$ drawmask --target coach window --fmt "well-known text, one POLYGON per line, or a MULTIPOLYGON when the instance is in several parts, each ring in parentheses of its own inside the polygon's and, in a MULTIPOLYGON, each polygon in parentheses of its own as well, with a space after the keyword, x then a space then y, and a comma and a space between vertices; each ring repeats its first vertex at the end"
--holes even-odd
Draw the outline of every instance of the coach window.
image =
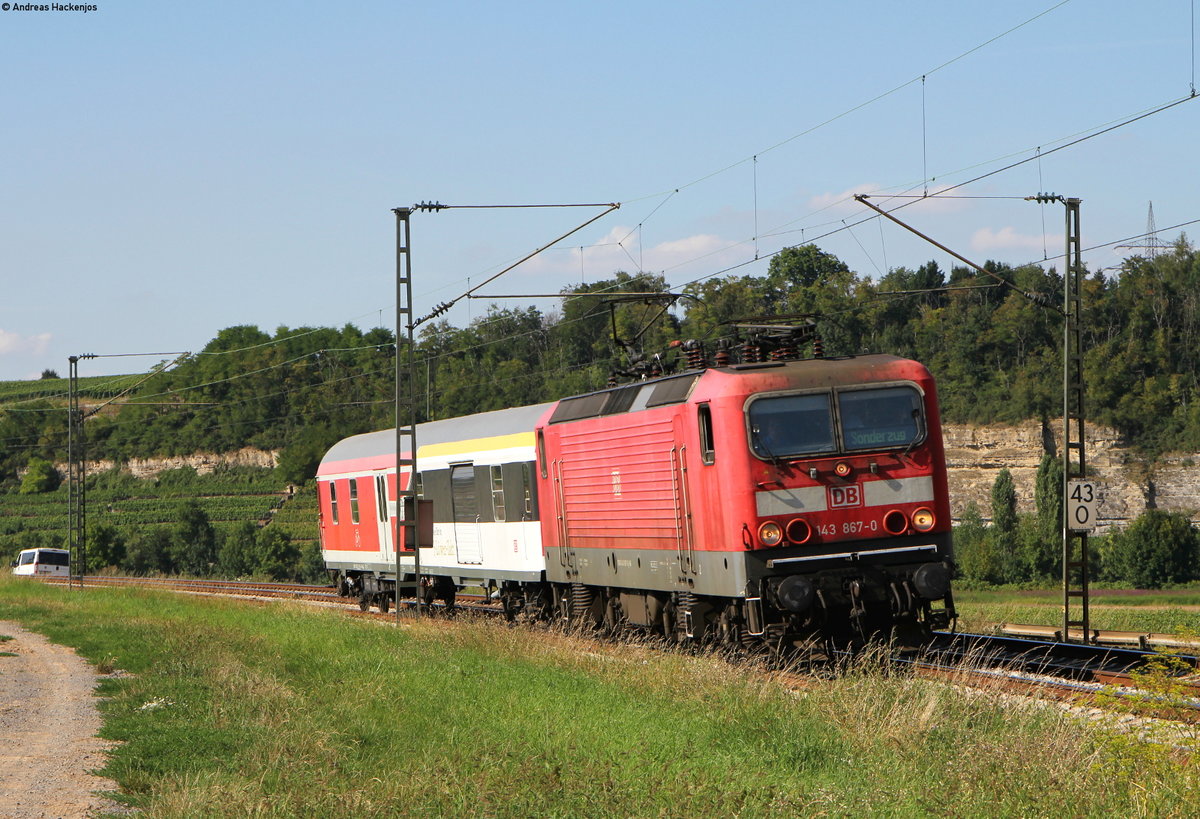
POLYGON ((377 517, 380 522, 385 522, 388 520, 387 497, 386 480, 384 475, 376 475, 376 489, 377 517))
POLYGON ((328 484, 330 496, 331 519, 333 524, 339 524, 338 511, 338 502, 335 482, 331 481, 328 484))
POLYGON ((494 520, 498 522, 502 522, 506 520, 505 514, 504 493, 502 471, 501 465, 490 465, 491 490, 494 514, 494 520))
POLYGON ((715 451, 713 441, 713 425, 710 404, 704 403, 697 406, 699 432, 701 448, 701 456, 703 464, 713 464, 715 460, 715 451))
POLYGON ((358 497, 357 480, 352 478, 349 482, 349 494, 351 517, 351 523, 359 523, 359 512, 358 497))
POLYGON ((533 520, 532 474, 531 463, 522 463, 522 489, 524 509, 523 516, 523 520, 533 520))

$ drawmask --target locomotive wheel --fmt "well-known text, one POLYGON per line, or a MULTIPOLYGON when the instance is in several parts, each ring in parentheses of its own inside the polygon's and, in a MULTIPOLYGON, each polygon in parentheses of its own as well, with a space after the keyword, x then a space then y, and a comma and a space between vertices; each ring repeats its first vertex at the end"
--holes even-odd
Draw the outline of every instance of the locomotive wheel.
POLYGON ((365 612, 369 611, 370 605, 370 597, 365 593, 360 596, 359 601, 359 605, 360 611, 365 612))

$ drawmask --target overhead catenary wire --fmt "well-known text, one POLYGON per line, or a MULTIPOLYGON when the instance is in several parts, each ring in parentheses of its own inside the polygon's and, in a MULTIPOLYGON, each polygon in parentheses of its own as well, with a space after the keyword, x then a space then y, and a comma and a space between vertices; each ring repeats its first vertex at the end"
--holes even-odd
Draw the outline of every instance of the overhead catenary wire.
MULTIPOLYGON (((674 188, 676 192, 687 189, 749 162, 755 157, 769 153, 846 117, 874 103, 884 99, 910 86, 928 76, 938 72, 1068 4, 1072 0, 1061 0, 1053 5, 979 44, 902 83, 876 95, 821 122, 739 160, 674 188)), ((627 204, 663 195, 664 191, 625 200, 627 204)))
MULTIPOLYGON (((566 238, 591 224, 620 207, 620 202, 596 205, 563 205, 563 207, 605 207, 604 211, 594 216, 583 223, 523 257, 474 287, 470 287, 463 293, 447 302, 440 304, 430 313, 414 322, 413 328, 443 313, 455 304, 480 288, 485 286, 516 267, 566 238)), ((494 208, 503 206, 449 206, 439 205, 438 209, 483 207, 494 208)), ((544 205, 539 205, 535 207, 552 207, 544 205)))
MULTIPOLYGON (((1139 112, 1125 119, 1109 124, 1041 154, 1045 155, 1068 148, 1165 111, 1196 98, 1195 95, 1189 95, 1139 112)), ((1032 156, 1008 164, 947 187, 927 197, 917 197, 897 206, 892 211, 898 210, 921 201, 940 198, 944 193, 958 189, 1038 159, 1040 156, 1032 156)), ((808 238, 807 243, 814 243, 866 222, 880 217, 876 214, 846 223, 838 222, 841 226, 808 238)), ((683 287, 736 270, 760 260, 750 259, 696 278, 679 286, 683 287)), ((747 240, 743 240, 703 255, 701 259, 727 250, 740 244, 745 244, 747 240)), ((781 253, 788 248, 781 248, 762 258, 769 259, 781 253)), ((668 269, 674 269, 692 263, 695 259, 677 264, 668 269)), ((900 198, 898 194, 881 194, 885 198, 900 198)))
MULTIPOLYGON (((136 406, 140 405, 178 407, 204 406, 206 410, 250 403, 310 389, 316 389, 334 383, 368 377, 391 371, 390 368, 352 374, 336 379, 275 392, 262 394, 236 401, 152 403, 144 399, 164 397, 206 387, 229 383, 245 377, 258 375, 330 353, 363 351, 377 349, 380 345, 365 345, 351 348, 329 348, 313 351, 304 355, 268 366, 214 381, 180 387, 138 398, 142 399, 119 404, 122 406, 136 406)), ((417 363, 426 363, 455 355, 459 355, 495 344, 528 336, 542 334, 590 318, 597 312, 593 309, 579 317, 560 322, 551 328, 538 328, 521 333, 440 352, 423 358, 417 363)), ((125 423, 142 423, 138 418, 128 422, 114 421, 113 426, 121 426, 125 423)), ((60 407, 50 407, 38 412, 62 412, 60 407)), ((585 364, 598 363, 598 358, 585 364)))
POLYGON ((141 379, 128 387, 116 396, 98 405, 89 408, 84 417, 95 415, 121 397, 128 394, 145 382, 152 378, 165 372, 185 359, 190 354, 185 352, 179 355, 172 363, 158 367, 141 379))
MULTIPOLYGON (((655 291, 610 291, 615 284, 603 290, 581 293, 568 292, 553 294, 494 294, 471 295, 471 298, 560 298, 564 301, 589 296, 636 296, 656 297, 669 296, 700 301, 695 295, 683 293, 662 293, 655 291)), ((422 357, 421 361, 433 361, 519 338, 558 329, 563 326, 585 320, 591 316, 586 314, 577 318, 565 320, 549 328, 538 328, 502 338, 484 341, 422 357)), ((227 382, 287 365, 318 355, 335 352, 350 352, 377 349, 379 345, 364 345, 359 347, 322 349, 281 363, 216 381, 185 387, 146 397, 157 397, 227 382)), ((1083 250, 1088 251, 1116 245, 1143 238, 1147 235, 1143 233, 1089 246, 1083 250)), ((1169 231, 1200 223, 1198 218, 1162 228, 1161 231, 1169 231)), ((983 285, 985 286, 934 288, 930 290, 976 289, 980 287, 992 287, 1000 285, 983 285)), ((748 265, 755 260, 749 260, 729 269, 748 265)), ((1026 265, 1034 265, 1037 261, 1030 261, 1026 265)), ((361 376, 352 375, 345 378, 350 379, 361 376)), ((902 291, 908 293, 926 291, 902 291)), ((1003 285, 1012 284, 1004 280, 1003 285)))
POLYGON ((1061 313, 1061 309, 1052 303, 1042 294, 1029 293, 1016 284, 977 264, 914 228, 900 221, 889 213, 867 201, 869 197, 859 194, 855 199, 885 217, 893 221, 967 265, 988 276, 1010 287, 1034 303, 1057 311, 1061 313))
MULTIPOLYGON (((924 86, 926 76, 935 72, 972 53, 1002 37, 1043 16, 1066 4, 1070 0, 1063 0, 1063 2, 1058 3, 1045 10, 1039 14, 1032 17, 1020 24, 985 42, 976 47, 965 52, 935 68, 925 72, 920 77, 924 86)), ((648 216, 639 223, 639 229, 642 223, 652 216, 672 198, 679 192, 680 188, 675 188, 665 195, 665 197, 651 212, 648 216)), ((765 153, 787 143, 796 138, 803 135, 802 132, 769 148, 754 154, 750 159, 756 163, 758 158, 759 154, 765 153)), ((740 264, 728 267, 723 270, 709 276, 701 277, 708 278, 712 275, 719 275, 723 272, 727 272, 742 267, 746 264, 752 263, 758 260, 757 258, 744 264, 740 264)), ((212 352, 204 352, 198 353, 195 355, 229 355, 235 351, 214 351, 212 352)), ((516 207, 512 205, 481 205, 479 206, 458 206, 461 207, 489 208, 504 207, 516 207)), ((840 230, 834 230, 812 239, 812 241, 815 241, 838 232, 840 230)), ((268 346, 274 344, 282 343, 282 340, 272 340, 255 346, 268 346)), ((843 227, 853 235, 851 228, 862 222, 855 222, 852 224, 845 224, 843 227)), ((757 243, 759 236, 759 231, 756 223, 753 240, 757 243)), ((521 207, 555 207, 558 205, 526 205, 521 207)), ((968 184, 972 181, 977 181, 987 175, 985 175, 962 184, 968 184)), ((757 246, 755 252, 755 257, 759 256, 757 246)), ((581 204, 576 206, 585 207, 590 205, 581 204)), ((898 86, 893 90, 897 90, 905 86, 898 86)), ((1015 167, 1015 165, 1021 163, 1015 163, 1007 167, 1015 167)), ((307 332, 320 332, 320 329, 314 330, 307 332)), ((996 173, 1009 168, 1004 168, 996 171, 996 173)), ((676 265, 669 269, 674 269, 681 265, 676 265)), ((772 256, 777 254, 780 251, 776 251, 772 256)), ((1194 93, 1194 81, 1193 83, 1193 95, 1194 93)), ((630 255, 626 249, 626 255, 630 255)), ((756 209, 756 220, 757 218, 757 207, 756 209)), ((479 288, 472 288, 473 291, 479 288)), ((1193 4, 1193 14, 1194 12, 1194 2, 1193 4)), ((1040 149, 1038 158, 1040 159, 1040 149)), ((625 237, 631 235, 633 231, 625 237)), ((629 200, 633 202, 638 200, 629 200)), ((1194 25, 1193 27, 1193 35, 1194 33, 1194 25)), ((501 270, 501 273, 506 272, 501 270)), ((911 82, 904 85, 911 84, 911 82)), ((1102 245, 1095 247, 1101 247, 1102 245)), ((479 285, 481 288, 483 285, 479 285)), ((303 333, 297 335, 303 335, 303 333)), ((1194 66, 1194 58, 1193 63, 1194 66)))
MULTIPOLYGON (((733 167, 746 161, 752 161, 756 163, 759 156, 784 145, 814 130, 862 107, 896 92, 918 80, 922 81, 923 86, 930 75, 934 74, 1008 35, 1015 32, 1066 4, 1070 0, 1063 0, 1026 19, 973 47, 968 49, 932 68, 927 70, 910 80, 868 100, 825 122, 800 132, 765 149, 759 151, 739 162, 728 166, 712 174, 707 174, 686 185, 670 189, 657 194, 628 199, 627 204, 662 195, 662 201, 658 203, 648 215, 642 219, 634 229, 630 230, 622 240, 626 239, 634 232, 643 227, 646 222, 683 189, 723 171, 733 167)), ((534 208, 547 208, 561 206, 556 204, 513 205, 509 204, 494 204, 490 205, 462 206, 455 207, 470 207, 478 209, 523 207, 534 208)), ((757 245, 758 239, 784 235, 782 233, 764 234, 755 226, 754 239, 756 245, 755 254, 759 256, 757 245)), ((706 257, 722 251, 714 251, 696 258, 685 261, 675 265, 667 269, 672 269, 701 260, 706 257)), ((639 260, 635 260, 622 245, 622 249, 639 268, 643 270, 644 264, 639 260)), ((598 247, 603 245, 597 245, 578 247, 581 254, 581 265, 583 264, 582 253, 586 247, 598 247)), ((589 203, 583 203, 573 206, 580 207, 594 206, 589 203)), ((827 233, 817 238, 824 238, 832 233, 827 233)), ((818 225, 808 229, 818 229, 822 226, 818 225)), ((859 223, 856 222, 846 227, 853 227, 859 223)), ((740 242, 728 247, 736 247, 740 242)), ((604 243, 605 245, 614 244, 621 244, 617 243, 604 243)), ((444 286, 438 290, 447 288, 444 286)), ((223 354, 219 352, 211 354, 223 354)), ((923 153, 925 148, 923 144, 923 153)))
MULTIPOLYGON (((641 229, 644 225, 666 202, 679 193, 749 162, 757 163, 759 157, 783 147, 809 134, 813 133, 858 111, 890 96, 920 81, 924 83, 927 78, 1029 25, 1072 1, 1061 0, 991 37, 896 86, 878 94, 827 119, 790 136, 737 161, 705 174, 686 183, 653 193, 624 199, 625 205, 661 197, 665 197, 649 215, 643 218, 624 238, 641 229)), ((422 322, 441 313, 450 308, 439 306, 431 315, 422 318, 422 322)), ((460 281, 449 283, 426 293, 444 290, 460 281)), ((472 206, 483 208, 517 207, 509 205, 472 206)), ((421 204, 428 209, 442 209, 446 206, 421 204)), ((634 260, 640 269, 645 269, 640 261, 634 260)), ((552 205, 524 206, 527 207, 555 207, 552 205)), ((580 255, 589 246, 579 247, 580 255)), ((605 246, 597 244, 589 247, 605 246)))
MULTIPOLYGON (((155 394, 139 397, 144 400, 136 400, 128 402, 121 402, 121 406, 145 405, 149 403, 145 399, 167 396, 205 387, 234 381, 240 378, 258 374, 289 365, 310 358, 329 353, 361 351, 373 349, 378 349, 379 345, 374 344, 345 348, 329 348, 313 351, 303 356, 263 368, 231 376, 225 379, 182 387, 155 394)), ((559 324, 551 328, 538 328, 513 336, 485 341, 426 356, 420 360, 425 362, 438 360, 447 357, 460 354, 525 336, 534 335, 556 329, 563 324, 575 323, 590 318, 590 313, 585 315, 559 324)), ((212 403, 203 402, 204 406, 217 407, 249 402, 301 390, 314 389, 331 383, 365 377, 382 372, 382 370, 363 373, 352 374, 331 382, 322 382, 318 384, 308 385, 290 390, 272 393, 240 401, 212 403)), ((1144 233, 1092 245, 1084 249, 1084 252, 1112 246, 1144 238, 1147 234, 1144 233)), ((1168 231, 1186 227, 1200 223, 1200 218, 1185 221, 1160 229, 1162 231, 1168 231)), ((56 407, 34 410, 21 410, 6 404, 3 408, 7 411, 56 412, 62 410, 56 407)), ((549 297, 569 299, 581 295, 596 295, 595 292, 587 294, 574 294, 569 293, 545 294, 544 297, 549 297)), ((202 402, 172 402, 167 406, 199 406, 202 402)), ((727 271, 732 270, 749 265, 757 260, 748 260, 725 269, 727 271)), ((263 343, 245 348, 241 351, 246 351, 269 345, 263 343)), ((481 298, 487 297, 498 298, 518 297, 495 294, 490 296, 477 296, 481 298)), ((162 353, 153 353, 149 354, 114 354, 113 358, 119 355, 162 355, 162 353)), ((719 272, 693 281, 688 284, 695 283, 713 275, 718 275, 724 271, 719 272)), ((47 400, 43 397, 35 399, 25 399, 21 402, 47 400)), ((1030 265, 1037 264, 1037 260, 1024 263, 1030 265)), ((1050 258, 1051 261, 1062 256, 1062 254, 1050 258)), ((926 291, 895 291, 906 293, 926 291)), ((952 290, 957 288, 939 288, 946 290, 952 290)), ((1000 285, 987 285, 983 287, 991 287, 1000 285)), ((889 293, 879 293, 880 297, 889 293)), ((128 376, 121 376, 117 378, 128 378, 128 376)), ((541 294, 533 297, 543 297, 541 294)), ((311 334, 307 332, 299 335, 311 334)), ((616 292, 609 295, 618 295, 616 292)), ((649 295, 662 295, 654 293, 649 295)))
MULTIPOLYGON (((138 405, 169 406, 178 407, 203 406, 207 409, 232 406, 264 400, 270 397, 324 387, 330 384, 362 378, 390 371, 390 369, 354 373, 332 380, 267 394, 262 394, 237 401, 215 402, 172 402, 168 404, 150 404, 144 401, 122 402, 119 406, 138 405)), ((898 291, 881 291, 870 297, 868 301, 899 298, 931 293, 983 289, 990 289, 1011 284, 1005 280, 996 284, 957 286, 898 291)), ((304 356, 266 368, 262 368, 242 375, 253 375, 299 361, 306 357, 312 358, 322 353, 379 349, 379 345, 364 345, 359 347, 345 348, 332 348, 316 351, 304 356)), ((380 399, 376 401, 341 402, 330 409, 316 413, 300 414, 294 413, 268 420, 283 420, 327 414, 341 407, 391 403, 391 399, 380 399)), ((511 336, 501 339, 494 339, 428 356, 425 360, 433 360, 466 352, 510 340, 515 337, 511 336)), ((508 381, 577 369, 578 364, 553 370, 538 370, 501 380, 508 381)), ((1141 234, 1094 245, 1084 250, 1106 247, 1142 238, 1146 234, 1141 234)), ((175 392, 236 380, 242 374, 218 381, 179 389, 175 392)), ((234 422, 211 425, 204 428, 209 430, 237 426, 246 422, 234 422)), ((1163 229, 1170 230, 1200 223, 1200 219, 1193 219, 1163 229)), ((8 444, 11 449, 37 449, 39 444, 8 444)), ((861 309, 861 304, 834 312, 830 315, 861 309)), ((595 358, 581 364, 587 366, 602 363, 602 359, 595 358)), ((519 335, 528 335, 545 332, 547 328, 539 328, 519 335)), ((575 295, 594 295, 561 293, 552 295, 568 298, 575 295)), ((587 319, 589 314, 566 322, 571 323, 587 319)), ((453 387, 446 390, 435 390, 431 394, 440 395, 453 387)), ((494 378, 480 384, 497 382, 494 378)), ((117 421, 113 424, 119 426, 125 423, 117 421)), ((663 295, 655 293, 646 295, 663 295)), ((129 423, 137 423, 136 419, 129 423)), ((6 439, 12 441, 21 439, 6 439)))
MULTIPOLYGON (((946 187, 932 194, 880 193, 888 198, 909 198, 913 201, 899 207, 924 199, 950 198, 947 193, 1033 161, 1040 161, 1042 157, 1065 149, 1163 112, 1195 98, 1195 93, 1149 107, 1045 143, 1043 144, 1063 143, 1046 150, 1039 146, 1014 152, 952 171, 943 172, 933 178, 948 176, 1033 151, 1034 155, 1023 158, 946 187)), ((801 234, 831 226, 836 227, 801 240, 809 243, 814 243, 879 217, 871 215, 855 221, 834 220, 787 230, 780 229, 852 200, 850 195, 828 204, 799 218, 781 224, 762 233, 755 231, 758 238, 775 238, 794 233, 801 234)), ((729 251, 739 246, 751 244, 752 237, 728 243, 721 247, 663 268, 661 272, 665 273, 729 251)), ((736 270, 763 259, 771 259, 787 248, 781 248, 763 255, 756 252, 754 258, 733 264, 685 283, 682 287, 736 270)), ((999 197, 971 197, 960 195, 954 198, 1002 198, 1023 199, 1023 196, 999 197)), ((911 190, 925 184, 923 180, 907 188, 911 190)))

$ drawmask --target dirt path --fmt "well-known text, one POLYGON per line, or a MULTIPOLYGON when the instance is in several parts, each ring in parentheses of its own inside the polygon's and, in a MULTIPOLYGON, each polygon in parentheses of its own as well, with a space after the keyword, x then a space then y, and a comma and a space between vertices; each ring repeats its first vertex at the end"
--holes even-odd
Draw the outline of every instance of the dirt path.
POLYGON ((92 792, 117 789, 115 783, 88 773, 105 764, 105 752, 112 744, 96 737, 101 725, 94 692, 98 677, 93 668, 68 648, 54 644, 12 622, 0 621, 0 636, 11 636, 12 640, 0 640, 0 817, 7 819, 51 819, 92 816, 102 811, 124 812, 125 808, 92 792))

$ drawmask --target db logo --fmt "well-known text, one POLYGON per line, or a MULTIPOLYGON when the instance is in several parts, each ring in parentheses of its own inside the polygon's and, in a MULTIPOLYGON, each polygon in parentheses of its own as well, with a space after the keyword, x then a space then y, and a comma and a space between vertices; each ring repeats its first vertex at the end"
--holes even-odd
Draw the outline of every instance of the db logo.
POLYGON ((862 505, 862 494, 860 485, 852 485, 848 486, 827 486, 827 495, 828 505, 830 509, 853 507, 858 507, 862 505))

